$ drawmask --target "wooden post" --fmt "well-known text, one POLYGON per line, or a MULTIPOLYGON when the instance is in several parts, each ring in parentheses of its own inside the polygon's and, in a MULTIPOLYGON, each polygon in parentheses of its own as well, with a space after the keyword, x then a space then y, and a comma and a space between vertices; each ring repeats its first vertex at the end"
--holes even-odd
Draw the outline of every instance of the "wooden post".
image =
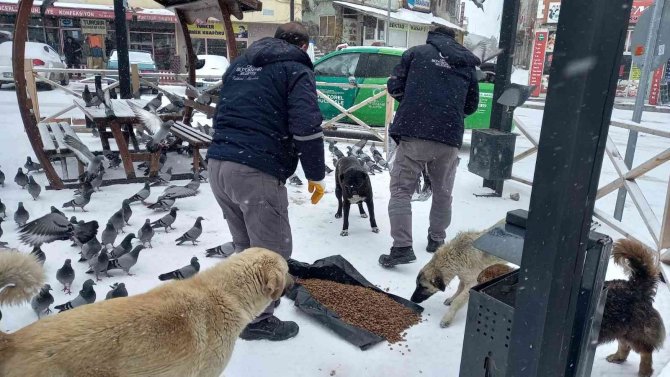
MULTIPOLYGON (((180 25, 186 48, 186 56, 187 60, 186 65, 188 73, 188 82, 190 85, 195 86, 195 76, 196 54, 193 48, 192 40, 188 30, 186 17, 183 10, 176 9, 176 14, 180 25)), ((192 116, 193 108, 189 106, 185 107, 183 121, 186 124, 190 124, 192 116)), ((196 99, 191 96, 187 96, 188 99, 193 100, 196 99)))
POLYGON ((140 85, 140 83, 139 68, 137 64, 132 64, 131 67, 131 86, 133 93, 133 97, 137 99, 139 99, 141 94, 140 85))
POLYGON ((37 126, 38 119, 34 117, 32 111, 33 101, 28 101, 27 84, 25 74, 25 45, 27 38, 27 28, 31 14, 31 9, 33 4, 33 0, 19 0, 14 31, 14 37, 12 49, 13 63, 13 74, 15 82, 15 91, 20 112, 25 129, 32 148, 39 162, 43 166, 46 175, 53 189, 63 189, 64 185, 61 179, 56 172, 50 160, 44 151, 43 147, 37 126))
POLYGON ((218 0, 219 5, 222 13, 225 32, 226 41, 227 45, 228 59, 231 63, 238 55, 237 47, 236 42, 236 38, 233 30, 230 11, 226 3, 222 0, 218 0))
POLYGON ((38 123, 41 119, 37 91, 36 82, 33 70, 33 64, 31 59, 24 59, 24 76, 26 80, 26 86, 27 94, 31 101, 33 113, 36 120, 38 123))
POLYGON ((666 196, 666 200, 663 218, 660 232, 659 241, 659 250, 670 248, 670 182, 669 180, 666 196))

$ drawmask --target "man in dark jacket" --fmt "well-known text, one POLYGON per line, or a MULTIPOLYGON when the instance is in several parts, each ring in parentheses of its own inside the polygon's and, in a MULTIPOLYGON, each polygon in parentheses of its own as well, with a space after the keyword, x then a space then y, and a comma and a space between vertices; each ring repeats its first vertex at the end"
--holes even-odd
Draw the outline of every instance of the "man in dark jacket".
POLYGON ((475 70, 481 61, 455 40, 455 32, 445 27, 438 27, 428 35, 427 44, 407 49, 388 82, 388 91, 400 104, 389 133, 398 144, 392 164, 390 190, 391 196, 388 207, 393 243, 390 253, 379 256, 379 263, 386 268, 416 260, 412 245, 412 224, 411 197, 416 188, 417 180, 424 166, 428 169, 433 191, 427 251, 434 252, 444 241, 451 218, 452 189, 459 160, 458 151, 462 144, 465 116, 474 113, 478 107, 479 93, 475 70))
MULTIPOLYGON (((279 26, 274 38, 264 38, 252 44, 243 55, 234 61, 224 76, 215 122, 213 142, 208 151, 210 182, 214 194, 222 210, 232 236, 232 243, 227 247, 238 252, 250 247, 262 247, 275 251, 288 260, 292 251, 292 238, 288 215, 288 201, 285 180, 295 172, 299 159, 308 182, 309 192, 313 193, 311 200, 315 205, 324 194, 325 167, 321 113, 318 106, 313 66, 306 52, 309 42, 307 31, 300 23, 290 23, 279 26)), ((271 305, 241 333, 241 338, 249 340, 261 339, 282 340, 295 336, 299 329, 295 322, 281 321, 272 315, 278 301, 271 305)))

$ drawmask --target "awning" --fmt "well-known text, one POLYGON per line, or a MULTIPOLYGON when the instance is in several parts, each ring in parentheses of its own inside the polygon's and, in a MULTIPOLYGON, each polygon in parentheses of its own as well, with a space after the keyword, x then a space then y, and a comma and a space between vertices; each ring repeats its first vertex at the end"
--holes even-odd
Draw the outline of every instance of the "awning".
MULTIPOLYGON (((58 1, 46 10, 46 14, 50 16, 81 18, 108 19, 114 19, 114 10, 113 5, 90 4, 78 3, 70 3, 58 1)), ((161 22, 173 23, 176 22, 176 17, 173 12, 166 9, 155 8, 157 9, 138 9, 134 12, 128 11, 126 17, 129 21, 135 15, 138 21, 161 22)), ((18 9, 18 0, 0 0, 0 13, 17 13, 18 9)), ((41 1, 35 1, 31 10, 31 14, 40 14, 40 9, 41 1)))
MULTIPOLYGON (((453 29, 461 31, 465 31, 463 28, 440 17, 437 17, 429 13, 423 13, 402 8, 395 11, 391 10, 390 15, 391 20, 398 22, 405 23, 423 25, 431 25, 436 24, 446 26, 453 29)), ((342 1, 334 1, 333 3, 353 9, 357 10, 363 13, 379 18, 387 18, 387 11, 382 9, 375 8, 368 6, 342 1)))

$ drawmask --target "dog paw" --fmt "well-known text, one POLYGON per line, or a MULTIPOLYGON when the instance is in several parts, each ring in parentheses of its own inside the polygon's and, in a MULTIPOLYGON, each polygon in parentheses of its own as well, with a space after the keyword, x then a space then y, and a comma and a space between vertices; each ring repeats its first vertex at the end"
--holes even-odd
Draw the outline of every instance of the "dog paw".
POLYGON ((452 321, 443 319, 440 323, 440 327, 442 328, 446 328, 450 326, 450 322, 452 321))
POLYGON ((368 215, 365 213, 364 213, 360 215, 362 219, 363 218, 368 218, 368 215))
POLYGON ((607 356, 606 360, 611 363, 621 364, 622 363, 626 361, 626 358, 623 358, 616 353, 608 356, 607 356))
POLYGON ((342 230, 340 234, 342 236, 348 236, 348 230, 342 230))
POLYGON ((380 232, 379 228, 375 227, 373 229, 372 227, 372 232, 374 233, 378 233, 380 232))
POLYGON ((448 298, 444 301, 444 305, 449 306, 452 304, 453 298, 448 298))
POLYGON ((638 373, 638 377, 651 377, 653 373, 653 369, 651 370, 644 371, 640 370, 638 373))
POLYGON ((336 218, 338 219, 342 217, 342 214, 340 213, 336 213, 335 215, 335 219, 336 218))

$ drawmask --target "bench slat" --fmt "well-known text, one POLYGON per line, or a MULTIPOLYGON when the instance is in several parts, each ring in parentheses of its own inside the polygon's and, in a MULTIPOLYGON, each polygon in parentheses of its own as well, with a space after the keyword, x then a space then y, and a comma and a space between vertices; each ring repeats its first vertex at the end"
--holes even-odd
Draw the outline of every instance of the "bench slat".
POLYGON ((212 141, 211 136, 207 135, 192 127, 182 123, 176 122, 171 131, 181 138, 193 144, 200 144, 209 145, 212 141))
POLYGON ((38 123, 38 128, 43 146, 45 151, 51 152, 56 150, 56 145, 55 145, 47 125, 46 123, 38 123))
POLYGON ((49 126, 57 144, 57 148, 59 151, 63 149, 68 149, 64 141, 64 135, 58 123, 49 123, 49 126))

